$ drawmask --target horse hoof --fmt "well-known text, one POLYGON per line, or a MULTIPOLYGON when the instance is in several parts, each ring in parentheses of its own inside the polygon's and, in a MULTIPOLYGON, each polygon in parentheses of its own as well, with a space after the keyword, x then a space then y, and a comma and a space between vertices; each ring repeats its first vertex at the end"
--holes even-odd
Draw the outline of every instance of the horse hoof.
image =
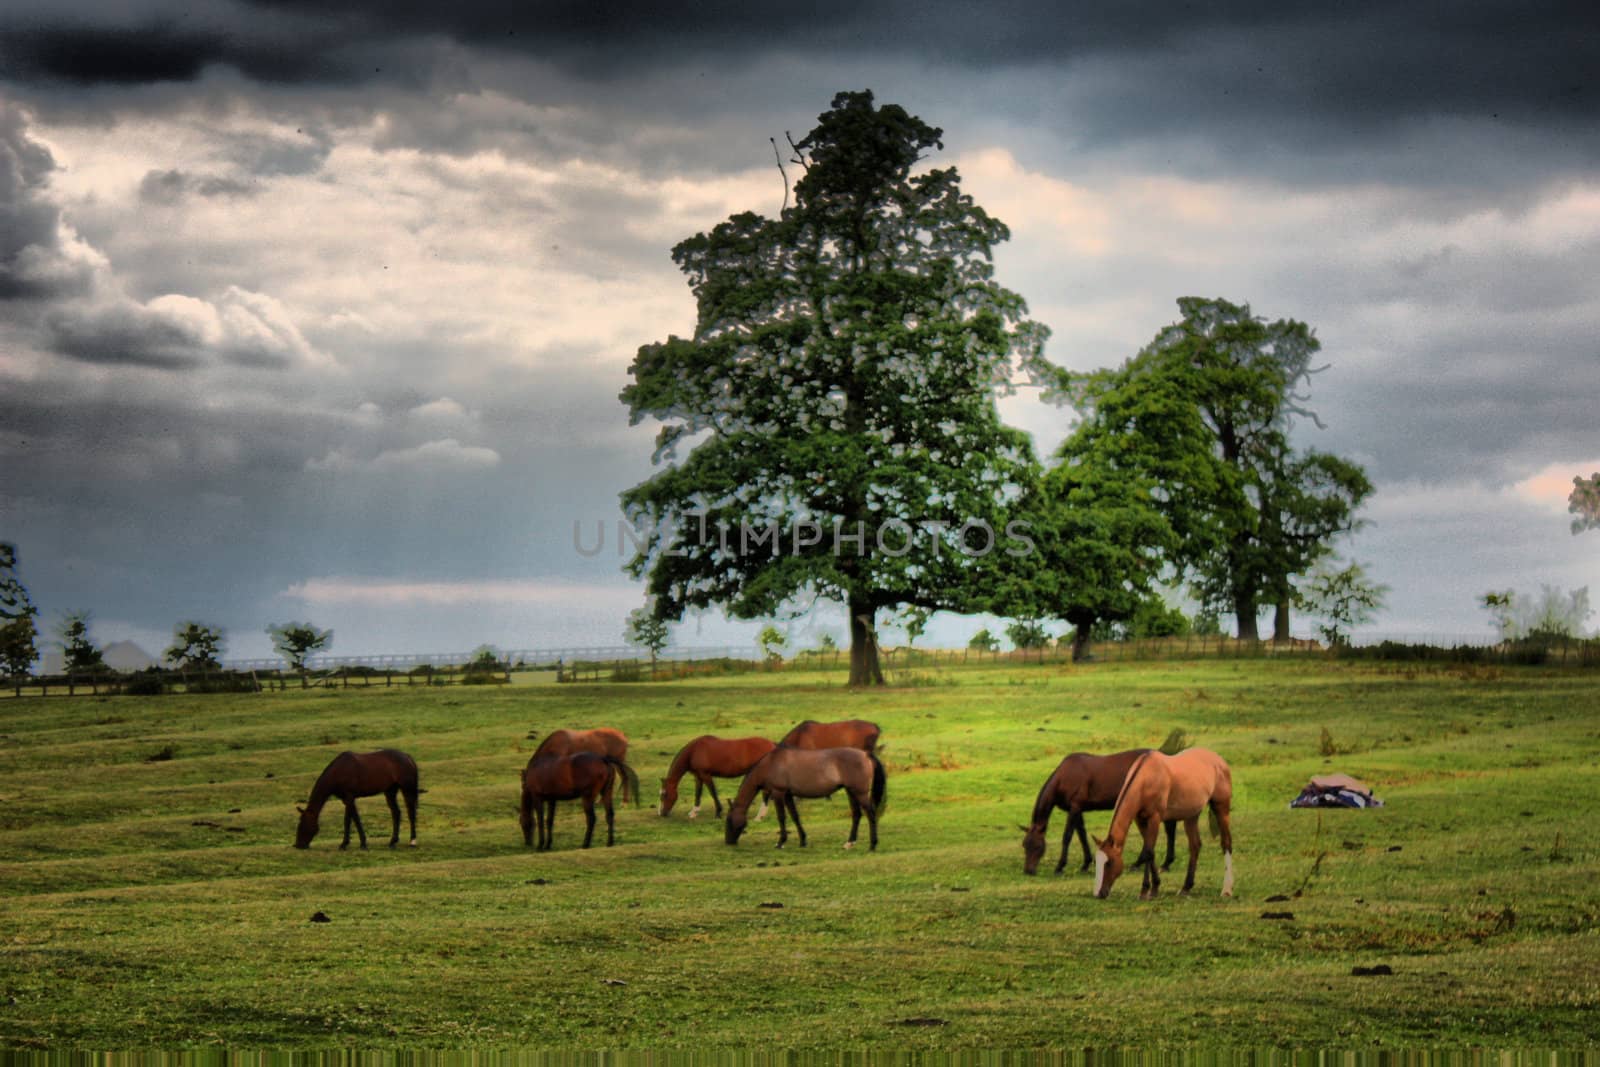
POLYGON ((698 809, 692 809, 687 815, 687 819, 692 820, 697 819, 699 815, 698 809))
POLYGON ((414 838, 408 842, 408 847, 414 848, 418 847, 418 843, 414 838))
POLYGON ((843 846, 844 849, 853 849, 855 845, 855 841, 846 841, 843 846))

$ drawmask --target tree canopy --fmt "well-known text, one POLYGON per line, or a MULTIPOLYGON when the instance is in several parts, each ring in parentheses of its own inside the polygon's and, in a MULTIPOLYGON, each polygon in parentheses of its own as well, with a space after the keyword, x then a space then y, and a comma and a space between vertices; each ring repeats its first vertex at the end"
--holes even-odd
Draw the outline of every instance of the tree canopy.
POLYGON ((304 673, 308 657, 315 652, 324 651, 331 647, 334 634, 331 629, 323 630, 308 622, 288 622, 268 626, 266 631, 273 644, 274 651, 285 660, 291 670, 304 673))
POLYGON ((851 684, 882 682, 872 630, 885 607, 972 610, 985 601, 986 561, 992 553, 1024 550, 1006 528, 1007 508, 1034 462, 1028 435, 1001 423, 995 399, 1022 370, 1044 375, 1045 328, 1027 319, 1024 300, 994 281, 992 253, 1009 231, 964 194, 955 168, 916 169, 927 152, 942 148, 941 132, 894 105, 875 106, 871 92, 840 93, 796 149, 795 202, 774 219, 747 211, 680 243, 672 252, 698 301, 695 334, 640 347, 621 397, 633 421, 659 420, 655 476, 622 494, 624 509, 643 541, 628 570, 646 581, 664 619, 718 604, 742 619, 771 616, 806 598, 844 603, 851 623, 851 684))

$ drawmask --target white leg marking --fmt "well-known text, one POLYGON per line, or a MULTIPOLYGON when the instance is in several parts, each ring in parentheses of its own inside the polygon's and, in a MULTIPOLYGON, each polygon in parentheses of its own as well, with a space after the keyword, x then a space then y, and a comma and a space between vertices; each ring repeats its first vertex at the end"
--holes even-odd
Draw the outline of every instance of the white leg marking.
POLYGON ((692 820, 698 817, 700 809, 698 804, 690 809, 687 815, 687 818, 692 820))
POLYGON ((759 810, 755 818, 758 821, 764 819, 768 810, 768 803, 767 798, 763 796, 759 810))
POLYGON ((855 842, 847 839, 843 846, 844 849, 853 849, 855 842))
POLYGON ((1094 854, 1095 872, 1092 895, 1099 896, 1108 858, 1103 850, 1097 849, 1094 854))
POLYGON ((1224 854, 1224 864, 1225 872, 1222 889, 1222 895, 1226 897, 1231 897, 1233 888, 1234 880, 1231 852, 1224 854))

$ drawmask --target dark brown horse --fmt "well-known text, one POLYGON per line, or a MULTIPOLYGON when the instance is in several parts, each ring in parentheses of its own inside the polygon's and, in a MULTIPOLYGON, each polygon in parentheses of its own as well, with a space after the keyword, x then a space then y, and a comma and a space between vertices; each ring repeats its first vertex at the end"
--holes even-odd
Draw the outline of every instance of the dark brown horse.
POLYGON ((872 722, 861 720, 848 720, 824 723, 813 720, 806 720, 796 725, 779 743, 790 748, 817 750, 835 748, 856 748, 868 753, 875 753, 881 729, 872 722))
POLYGON ((780 745, 755 765, 745 777, 726 817, 725 841, 730 845, 736 844, 747 825, 747 811, 757 791, 766 791, 777 811, 780 831, 777 847, 782 848, 787 841, 786 811, 794 820, 801 847, 805 847, 807 840, 794 799, 826 797, 840 789, 846 789, 852 813, 851 833, 844 847, 854 847, 863 810, 869 819, 870 849, 876 849, 878 817, 886 798, 886 777, 884 767, 876 756, 856 748, 837 748, 817 750, 796 749, 780 745))
POLYGON ((1233 895, 1232 841, 1230 819, 1232 792, 1230 767, 1214 752, 1201 748, 1190 748, 1171 756, 1153 750, 1138 757, 1128 773, 1113 811, 1111 825, 1106 838, 1097 842, 1094 894, 1103 900, 1124 868, 1124 846, 1131 827, 1137 823, 1144 845, 1134 865, 1145 870, 1140 899, 1151 899, 1159 893, 1160 878, 1153 860, 1161 822, 1171 819, 1183 821, 1189 846, 1189 863, 1182 893, 1192 890, 1201 841, 1198 825, 1200 813, 1209 809, 1213 836, 1220 836, 1224 863, 1223 896, 1233 895))
POLYGON ((638 780, 634 771, 619 758, 587 752, 569 755, 534 756, 523 772, 520 821, 526 845, 532 845, 536 819, 539 836, 538 849, 549 850, 552 846, 556 801, 578 799, 583 805, 587 826, 582 848, 590 848, 596 821, 595 804, 596 798, 603 799, 608 831, 606 846, 614 844, 614 812, 612 800, 614 780, 620 775, 624 784, 624 797, 630 788, 634 797, 638 797, 638 780))
MULTIPOLYGON (((612 728, 601 727, 583 730, 557 729, 547 736, 536 749, 533 758, 557 755, 571 755, 582 751, 610 757, 620 762, 626 761, 629 744, 627 737, 620 731, 612 728)), ((637 792, 629 793, 630 786, 625 778, 623 801, 638 803, 637 792)))
POLYGON ((764 738, 725 739, 705 734, 691 741, 677 753, 662 784, 658 812, 665 818, 676 804, 680 780, 686 772, 695 778, 695 803, 688 813, 688 818, 693 819, 698 816, 704 789, 709 789, 717 816, 721 818, 722 808, 714 783, 715 777, 730 778, 742 777, 763 757, 773 750, 776 745, 764 738))
POLYGON ((384 794, 394 820, 390 848, 399 844, 400 813, 396 795, 404 795, 410 827, 410 846, 416 846, 415 812, 419 788, 418 768, 411 756, 397 750, 385 749, 366 753, 342 752, 331 761, 315 783, 306 806, 301 808, 295 843, 296 848, 306 849, 318 832, 320 812, 330 797, 343 801, 345 811, 344 834, 340 849, 348 848, 352 822, 358 832, 361 849, 367 848, 367 839, 355 804, 356 798, 384 794))
MULTIPOLYGON (((1075 753, 1064 758, 1039 792, 1032 814, 1031 825, 1024 827, 1024 873, 1034 875, 1046 850, 1046 834, 1053 811, 1058 808, 1068 813, 1060 857, 1054 873, 1061 874, 1068 862, 1072 837, 1076 832, 1083 855, 1080 871, 1087 871, 1092 863, 1083 812, 1109 810, 1113 807, 1129 768, 1147 749, 1136 749, 1105 756, 1075 753)), ((1167 850, 1163 870, 1170 868, 1174 858, 1176 820, 1166 820, 1167 850)))

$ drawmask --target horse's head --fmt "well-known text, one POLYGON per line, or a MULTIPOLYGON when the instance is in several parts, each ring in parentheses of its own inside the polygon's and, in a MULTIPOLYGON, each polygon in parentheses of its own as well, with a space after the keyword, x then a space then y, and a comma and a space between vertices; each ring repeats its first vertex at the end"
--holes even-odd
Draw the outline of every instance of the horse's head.
POLYGON ((669 815, 677 800, 678 788, 678 782, 663 777, 660 791, 658 812, 660 816, 665 817, 669 815))
POLYGON ((294 846, 299 849, 306 849, 318 832, 318 819, 315 813, 297 805, 297 810, 300 814, 294 846))
POLYGON ((1094 856, 1095 871, 1094 895, 1102 900, 1107 897, 1112 885, 1124 870, 1123 849, 1122 845, 1114 844, 1110 834, 1106 839, 1095 839, 1096 849, 1094 856))
POLYGON ((1024 831, 1023 845, 1024 853, 1024 873, 1028 875, 1035 875, 1039 864, 1046 850, 1045 832, 1042 826, 1036 825, 1029 827, 1018 826, 1024 831))
POLYGON ((725 843, 729 845, 736 845, 745 829, 747 824, 747 809, 730 806, 725 823, 725 843))

